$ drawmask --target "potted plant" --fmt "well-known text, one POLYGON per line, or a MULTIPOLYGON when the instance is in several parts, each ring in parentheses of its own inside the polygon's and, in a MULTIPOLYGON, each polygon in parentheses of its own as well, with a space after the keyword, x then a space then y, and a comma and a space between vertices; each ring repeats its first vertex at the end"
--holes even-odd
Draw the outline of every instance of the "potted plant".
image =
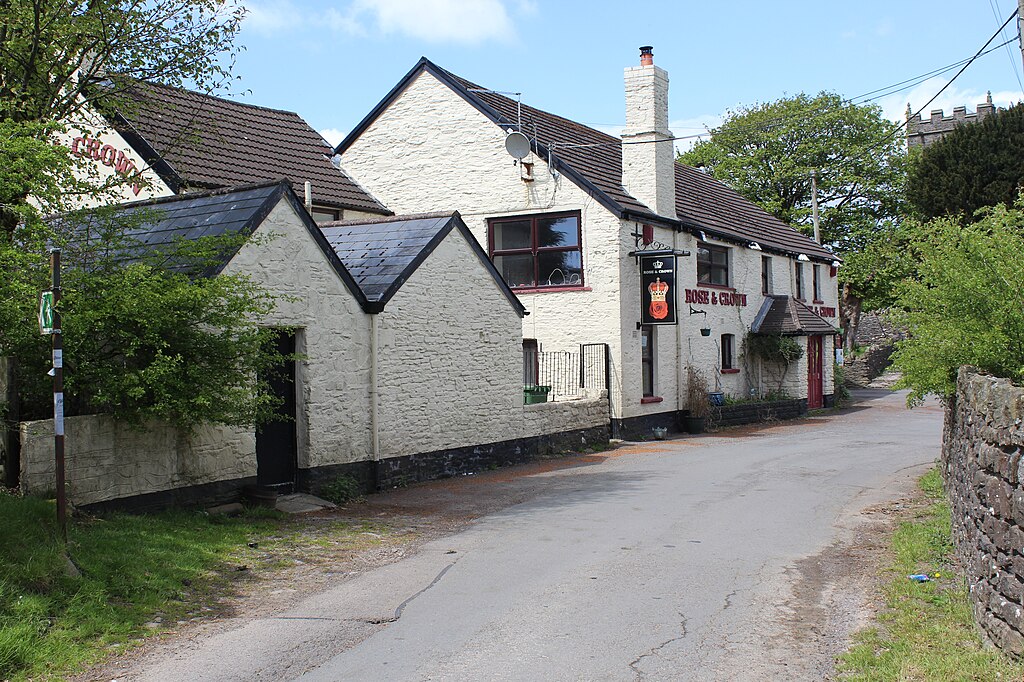
POLYGON ((683 419, 684 430, 692 434, 704 433, 706 419, 710 411, 709 391, 707 381, 699 369, 687 365, 687 411, 683 419))

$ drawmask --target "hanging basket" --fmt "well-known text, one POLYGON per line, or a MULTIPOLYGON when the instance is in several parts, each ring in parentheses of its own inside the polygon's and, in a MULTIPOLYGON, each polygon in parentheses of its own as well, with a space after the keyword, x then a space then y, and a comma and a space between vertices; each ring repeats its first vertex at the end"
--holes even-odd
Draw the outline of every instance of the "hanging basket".
POLYGON ((711 328, 700 328, 700 334, 705 337, 706 337, 710 336, 711 332, 711 328))

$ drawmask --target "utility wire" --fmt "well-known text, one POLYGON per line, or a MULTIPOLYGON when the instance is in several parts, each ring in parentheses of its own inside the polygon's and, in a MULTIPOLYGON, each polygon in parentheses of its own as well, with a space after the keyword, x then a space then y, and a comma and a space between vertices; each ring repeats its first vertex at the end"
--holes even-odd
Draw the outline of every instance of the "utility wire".
MULTIPOLYGON (((1024 84, 1022 81, 1021 76, 1018 70, 1018 64, 1011 50, 1007 47, 1006 53, 1009 59, 1016 79, 1021 89, 1024 90, 1024 84)), ((996 5, 996 0, 989 0, 989 2, 993 15, 997 23, 999 20, 999 14, 996 5)), ((1020 24, 1018 20, 1018 37, 1020 36, 1020 24)), ((1008 41, 1002 44, 1007 46, 1012 41, 1008 41)), ((1003 33, 1003 38, 1006 38, 1005 33, 1003 33)))

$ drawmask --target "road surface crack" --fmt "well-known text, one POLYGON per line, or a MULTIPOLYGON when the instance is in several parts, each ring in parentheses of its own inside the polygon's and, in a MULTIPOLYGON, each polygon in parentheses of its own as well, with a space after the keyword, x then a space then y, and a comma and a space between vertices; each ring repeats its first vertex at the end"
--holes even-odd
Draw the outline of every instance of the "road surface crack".
POLYGON ((732 605, 732 598, 737 595, 738 590, 734 590, 726 595, 724 605, 722 610, 728 610, 732 605))
POLYGON ((685 638, 688 633, 688 620, 682 612, 678 613, 680 620, 680 634, 661 643, 639 656, 628 664, 630 668, 634 673, 637 680, 642 680, 646 678, 646 674, 640 668, 641 662, 646 658, 654 656, 660 656, 660 652, 669 645, 685 638))
POLYGON ((367 622, 373 624, 383 624, 396 622, 400 619, 406 607, 413 601, 432 588, 437 585, 447 572, 460 560, 456 559, 441 570, 435 578, 425 587, 409 597, 398 606, 392 617, 388 618, 373 619, 367 622))

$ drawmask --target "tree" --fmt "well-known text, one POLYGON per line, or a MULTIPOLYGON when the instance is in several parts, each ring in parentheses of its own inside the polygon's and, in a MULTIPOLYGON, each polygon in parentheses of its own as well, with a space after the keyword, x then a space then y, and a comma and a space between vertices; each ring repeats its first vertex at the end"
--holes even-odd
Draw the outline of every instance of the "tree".
POLYGON ((1024 179, 1024 104, 1018 104, 1006 110, 997 111, 978 123, 959 126, 940 140, 925 148, 912 159, 907 182, 907 198, 918 216, 925 220, 948 215, 961 217, 970 220, 978 209, 999 204, 1013 205, 1024 179))
MULTIPOLYGON (((237 48, 233 45, 244 11, 239 4, 232 10, 217 0, 0 0, 0 125, 22 126, 20 135, 38 125, 50 130, 33 129, 39 140, 49 140, 55 127, 88 111, 105 111, 132 106, 127 92, 138 81, 178 86, 187 84, 206 93, 225 87, 237 48)), ((0 236, 10 240, 20 216, 19 208, 31 193, 47 210, 62 208, 56 201, 60 195, 38 192, 38 188, 0 183, 0 236)), ((76 195, 83 189, 76 184, 74 159, 67 155, 62 159, 50 158, 50 165, 42 171, 50 183, 62 183, 76 195)), ((39 172, 32 179, 39 183, 39 172)))
POLYGON ((860 255, 878 251, 894 238, 901 213, 906 159, 901 138, 875 105, 853 105, 834 93, 823 92, 813 97, 803 94, 729 112, 723 125, 712 131, 711 139, 701 142, 679 158, 685 163, 703 168, 782 221, 813 235, 811 173, 816 170, 822 242, 832 247, 846 262, 839 272, 842 284, 841 313, 846 321, 848 343, 852 342, 862 305, 869 300, 871 306, 886 304, 883 270, 888 266, 860 255))
POLYGON ((15 356, 24 418, 45 417, 50 412, 48 339, 40 335, 34 318, 38 292, 48 286, 47 248, 55 245, 65 249, 62 312, 65 349, 65 403, 69 414, 104 411, 134 422, 157 417, 188 428, 204 421, 249 425, 269 418, 274 402, 269 386, 270 369, 284 359, 266 344, 272 333, 256 323, 273 308, 274 298, 243 276, 200 277, 205 263, 240 245, 236 237, 177 243, 170 253, 150 254, 128 236, 145 214, 132 221, 103 209, 66 214, 62 221, 42 220, 39 212, 68 208, 66 198, 86 196, 102 205, 108 186, 76 166, 76 158, 52 139, 67 121, 131 107, 130 89, 142 81, 214 91, 227 84, 236 48, 233 43, 244 10, 227 8, 218 0, 0 0, 0 355, 15 356), (103 225, 86 239, 73 225, 103 225), (169 258, 176 263, 173 272, 163 266, 169 258))
POLYGON ((906 279, 901 283, 893 316, 895 321, 908 330, 908 337, 898 343, 892 360, 903 376, 899 386, 912 389, 907 402, 919 402, 928 393, 949 397, 955 392, 956 372, 961 365, 973 365, 989 373, 1018 380, 1024 378, 1024 291, 1019 284, 1024 278, 1024 205, 1018 203, 1012 210, 1000 205, 986 211, 977 222, 963 226, 956 218, 942 218, 920 225, 915 231, 915 250, 919 256, 915 277, 906 279))

